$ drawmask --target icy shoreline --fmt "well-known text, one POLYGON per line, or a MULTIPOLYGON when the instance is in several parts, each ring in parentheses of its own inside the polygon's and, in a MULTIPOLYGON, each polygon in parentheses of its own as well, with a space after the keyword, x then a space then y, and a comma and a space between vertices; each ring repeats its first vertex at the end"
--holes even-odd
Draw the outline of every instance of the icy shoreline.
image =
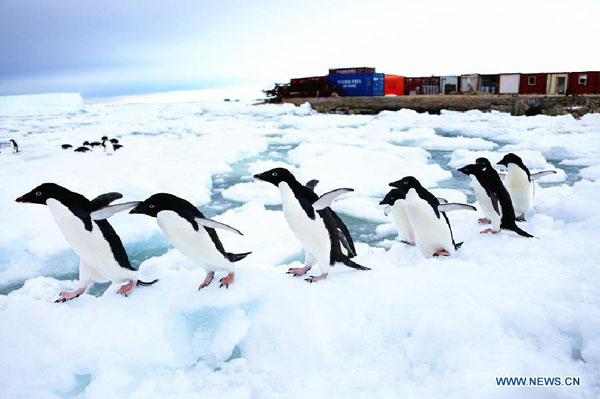
POLYGON ((214 396, 247 398, 318 397, 595 398, 600 392, 600 279, 597 268, 600 180, 600 115, 549 117, 513 117, 503 113, 456 112, 428 115, 405 110, 370 116, 321 115, 306 107, 208 103, 84 106, 80 109, 0 116, 0 142, 15 137, 24 152, 16 155, 1 149, 0 174, 3 187, 0 203, 0 284, 8 295, 0 295, 0 396, 14 398, 133 398, 214 396), (225 246, 235 251, 254 251, 240 264, 235 283, 226 290, 214 285, 197 292, 203 273, 166 243, 152 219, 119 214, 110 220, 145 277, 162 279, 153 287, 137 289, 129 299, 116 295, 114 286, 60 306, 52 303, 60 289, 73 288, 77 262, 45 207, 16 204, 13 199, 44 181, 54 181, 90 197, 109 191, 121 191, 127 200, 142 199, 155 192, 172 192, 193 202, 208 215, 243 230, 244 237, 222 234, 225 246), (494 159, 508 151, 517 151, 532 169, 557 168, 559 173, 539 186, 532 214, 523 226, 541 240, 528 240, 506 233, 494 236, 480 235, 476 214, 449 214, 457 238, 466 244, 453 258, 424 260, 416 249, 401 244, 378 203, 391 181, 412 173, 444 197, 473 200, 467 179, 454 172, 455 168, 481 155, 494 159), (338 264, 326 281, 310 285, 284 274, 288 267, 300 265, 302 250, 285 223, 273 187, 251 180, 251 174, 282 164, 292 169, 302 181, 319 178, 318 193, 345 185, 357 190, 334 205, 357 240, 358 262, 374 268, 369 272, 357 272, 338 264), (581 376, 580 387, 498 387, 495 376, 581 376), (118 136, 125 147, 110 158, 99 152, 79 154, 59 149, 64 142, 75 144, 104 135, 118 136))

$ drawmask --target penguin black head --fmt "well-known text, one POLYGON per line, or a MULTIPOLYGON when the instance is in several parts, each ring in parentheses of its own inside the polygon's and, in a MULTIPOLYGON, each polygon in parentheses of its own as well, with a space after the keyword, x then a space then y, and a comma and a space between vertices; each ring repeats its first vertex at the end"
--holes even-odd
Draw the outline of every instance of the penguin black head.
POLYGON ((88 141, 84 141, 82 145, 85 146, 90 146, 90 142, 88 141))
POLYGON ((14 145, 16 145, 17 144, 15 140, 14 139, 10 139, 10 142, 14 145))
POLYGON ((101 141, 109 140, 108 139, 108 137, 106 136, 102 136, 101 141))
POLYGON ((481 173, 481 168, 479 164, 469 164, 463 167, 456 169, 466 175, 477 175, 480 171, 481 173))
POLYGON ((255 174, 253 177, 257 179, 265 181, 273 184, 277 186, 282 182, 292 183, 291 182, 295 181, 294 176, 287 169, 283 168, 275 168, 270 170, 269 170, 259 174, 255 174))
POLYGON ((389 205, 393 206, 396 201, 398 200, 405 199, 406 197, 406 193, 404 190, 397 188, 393 188, 395 189, 390 190, 379 204, 382 205, 389 205))
POLYGON ((156 217, 159 212, 166 210, 170 210, 177 211, 188 206, 193 206, 184 200, 171 194, 165 193, 158 193, 151 196, 144 201, 140 203, 129 212, 131 214, 142 214, 153 217, 156 217))
POLYGON ((389 186, 390 186, 402 189, 406 192, 411 189, 413 188, 419 190, 417 189, 422 189, 422 185, 420 183, 415 177, 411 176, 406 176, 400 180, 390 183, 389 186))
POLYGON ((51 198, 59 200, 66 195, 64 194, 71 193, 67 189, 54 183, 45 183, 38 186, 29 192, 16 199, 16 202, 26 203, 30 203, 46 205, 46 201, 51 198))
POLYGON ((111 138, 110 141, 114 144, 120 143, 119 142, 119 140, 115 138, 111 138))
POLYGON ((475 163, 482 169, 484 170, 488 168, 493 168, 490 162, 487 158, 483 157, 479 157, 481 158, 477 158, 475 163))
POLYGON ((521 158, 515 154, 513 153, 507 153, 500 161, 496 163, 500 165, 508 166, 508 164, 513 163, 520 166, 523 166, 523 162, 521 158))

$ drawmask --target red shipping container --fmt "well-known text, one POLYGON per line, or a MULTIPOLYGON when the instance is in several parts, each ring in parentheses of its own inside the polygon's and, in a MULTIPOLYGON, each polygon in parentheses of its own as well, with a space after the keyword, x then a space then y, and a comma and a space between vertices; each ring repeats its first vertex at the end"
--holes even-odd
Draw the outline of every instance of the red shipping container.
POLYGON ((600 94, 600 72, 596 71, 589 71, 587 72, 573 72, 569 74, 568 92, 579 95, 580 94, 600 94))
POLYGON ((384 81, 384 95, 389 95, 404 96, 404 77, 397 75, 391 75, 385 74, 384 81))
POLYGON ((519 94, 546 94, 546 73, 522 73, 520 77, 519 94))

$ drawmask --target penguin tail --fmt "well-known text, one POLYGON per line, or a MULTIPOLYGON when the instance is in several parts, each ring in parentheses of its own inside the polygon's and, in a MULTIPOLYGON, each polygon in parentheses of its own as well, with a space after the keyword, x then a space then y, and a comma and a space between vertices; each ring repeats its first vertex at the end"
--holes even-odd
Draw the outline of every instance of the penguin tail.
POLYGON ((515 225, 515 226, 507 228, 507 230, 509 230, 514 232, 521 236, 529 238, 538 238, 526 232, 515 225))
POLYGON ((458 242, 460 243, 455 243, 455 250, 457 250, 462 247, 462 245, 465 243, 463 242, 458 242))
POLYGON ((237 254, 227 252, 226 255, 227 259, 232 262, 236 262, 241 260, 245 258, 247 256, 253 252, 249 252, 237 254))
POLYGON ((371 270, 369 267, 363 266, 352 261, 349 257, 345 256, 344 255, 340 261, 344 264, 349 267, 357 270, 361 270, 365 271, 367 270, 371 270))
POLYGON ((158 279, 154 279, 154 280, 147 282, 140 280, 137 281, 136 286, 150 286, 154 284, 160 280, 158 279))

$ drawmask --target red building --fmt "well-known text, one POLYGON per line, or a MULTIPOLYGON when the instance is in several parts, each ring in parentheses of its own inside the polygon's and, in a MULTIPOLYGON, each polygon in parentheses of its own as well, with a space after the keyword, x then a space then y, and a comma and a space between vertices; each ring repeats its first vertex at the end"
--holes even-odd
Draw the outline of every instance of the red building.
POLYGON ((574 72, 570 73, 569 77, 568 92, 574 94, 578 95, 585 94, 600 94, 600 72, 596 71, 588 71, 586 72, 574 72))
POLYGON ((546 73, 522 73, 520 77, 519 94, 546 94, 546 73))
POLYGON ((439 86, 440 78, 438 77, 432 76, 430 77, 406 77, 404 80, 404 94, 408 95, 439 94, 439 86))

